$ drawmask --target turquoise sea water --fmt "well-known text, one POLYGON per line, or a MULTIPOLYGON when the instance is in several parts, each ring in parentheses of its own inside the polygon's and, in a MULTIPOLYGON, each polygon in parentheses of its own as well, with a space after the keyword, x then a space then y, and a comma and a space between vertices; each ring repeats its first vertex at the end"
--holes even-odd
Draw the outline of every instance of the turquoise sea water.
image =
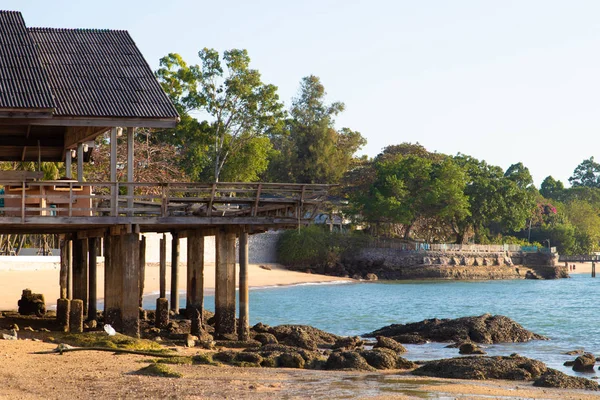
MULTIPOLYGON (((506 315, 532 331, 550 337, 551 341, 534 341, 529 343, 485 345, 485 350, 491 355, 508 355, 515 352, 544 362, 554 368, 573 374, 572 370, 561 365, 566 361, 575 359, 562 353, 576 349, 583 349, 600 356, 600 338, 598 331, 600 316, 595 297, 600 287, 600 278, 592 278, 587 275, 573 275, 572 279, 550 280, 447 281, 411 281, 335 284, 312 284, 283 287, 259 288, 250 291, 250 310, 251 324, 262 322, 269 325, 290 324, 306 324, 340 335, 360 335, 393 323, 404 323, 420 321, 429 318, 453 318, 487 313, 506 315)), ((458 356, 458 349, 445 349, 446 344, 431 343, 423 345, 407 345, 408 351, 407 358, 414 360, 423 360, 458 356)), ((214 310, 214 296, 205 296, 205 309, 214 310)), ((148 296, 146 301, 148 308, 153 308, 156 296, 148 296)), ((181 307, 185 307, 185 298, 183 294, 181 307)))

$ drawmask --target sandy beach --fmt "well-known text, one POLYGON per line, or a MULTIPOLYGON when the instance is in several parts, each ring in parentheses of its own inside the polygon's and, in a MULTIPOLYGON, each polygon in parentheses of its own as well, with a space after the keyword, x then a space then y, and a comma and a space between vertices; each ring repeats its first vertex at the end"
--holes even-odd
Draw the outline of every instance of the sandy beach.
MULTIPOLYGON (((169 378, 137 375, 138 370, 148 365, 152 357, 91 351, 56 354, 32 354, 38 351, 46 351, 55 348, 54 344, 22 340, 16 341, 0 340, 0 398, 21 399, 88 399, 93 398, 112 399, 163 398, 184 399, 310 399, 350 398, 355 399, 417 399, 421 398, 468 399, 502 398, 507 399, 588 399, 599 398, 592 392, 538 388, 532 386, 530 382, 489 380, 483 381, 469 381, 450 379, 437 379, 416 377, 401 371, 369 372, 321 371, 277 368, 246 368, 226 366, 188 365, 171 365, 172 369, 182 374, 183 378, 169 378)), ((199 350, 180 348, 181 355, 196 354, 199 350)))
MULTIPOLYGON (((9 310, 17 308, 17 303, 23 289, 28 288, 34 292, 44 294, 47 306, 55 305, 59 294, 59 263, 19 263, 11 261, 11 265, 4 264, 0 270, 0 310, 9 310)), ((250 264, 249 269, 249 287, 259 287, 348 280, 344 278, 290 271, 277 264, 250 264)), ((146 274, 144 293, 149 294, 159 292, 159 264, 150 262, 146 267, 146 274)), ((215 268, 214 263, 206 263, 204 275, 205 283, 205 293, 210 294, 214 291, 215 283, 215 268)), ((98 265, 98 299, 103 298, 104 286, 104 268, 102 263, 98 265)), ((179 282, 178 286, 180 290, 186 290, 186 266, 182 262, 179 266, 179 282)), ((167 293, 170 289, 170 264, 167 263, 167 293)))

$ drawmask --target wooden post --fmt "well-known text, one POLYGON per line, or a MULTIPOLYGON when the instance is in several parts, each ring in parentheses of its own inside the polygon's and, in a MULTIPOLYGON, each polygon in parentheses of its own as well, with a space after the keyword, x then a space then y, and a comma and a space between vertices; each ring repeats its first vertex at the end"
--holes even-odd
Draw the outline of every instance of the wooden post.
POLYGON ((143 300, 145 280, 146 253, 146 237, 142 235, 139 245, 139 307, 143 309, 143 300))
POLYGON ((69 259, 69 253, 68 255, 69 248, 68 243, 69 241, 66 235, 61 235, 59 240, 60 252, 60 279, 59 277, 60 292, 59 299, 68 299, 68 291, 69 259))
POLYGON ((66 172, 65 173, 65 177, 71 179, 72 177, 72 159, 71 150, 67 148, 65 156, 65 168, 66 172))
POLYGON ((155 327, 160 328, 164 328, 168 325, 169 321, 169 315, 168 300, 165 298, 158 298, 156 302, 155 325, 155 327))
POLYGON ((173 312, 178 313, 179 309, 178 277, 178 268, 180 248, 179 241, 179 234, 176 232, 172 232, 172 242, 171 265, 171 302, 170 307, 173 312))
POLYGON ((88 316, 88 320, 95 320, 97 317, 97 261, 98 245, 99 239, 94 237, 88 239, 89 265, 89 295, 88 316))
POLYGON ((594 262, 592 262, 592 277, 595 278, 596 276, 596 263, 594 262))
POLYGON ((73 285, 73 271, 72 267, 73 262, 72 253, 72 245, 73 243, 71 239, 67 239, 67 249, 66 253, 68 266, 67 269, 67 298, 72 301, 73 297, 73 293, 72 289, 73 285))
MULTIPOLYGON (((133 183, 134 181, 134 134, 135 130, 130 126, 127 130, 127 183, 133 183)), ((133 196, 134 194, 134 189, 133 185, 129 184, 127 187, 127 207, 130 211, 126 214, 132 217, 133 213, 131 210, 134 206, 133 196)))
POLYGON ((69 325, 70 331, 75 333, 79 333, 83 332, 83 319, 84 312, 83 310, 84 306, 84 302, 80 299, 75 299, 70 302, 69 325))
POLYGON ((121 242, 121 247, 123 251, 121 255, 122 289, 121 307, 122 327, 122 333, 135 337, 139 337, 140 333, 139 312, 139 252, 140 242, 138 233, 123 234, 118 237, 121 242))
MULTIPOLYGON (((117 180, 117 169, 116 171, 117 164, 117 127, 112 127, 110 133, 110 182, 114 184, 117 180)), ((118 206, 117 202, 118 198, 118 193, 116 188, 112 184, 110 189, 111 195, 111 208, 110 206, 112 216, 117 216, 117 212, 118 206)))
POLYGON ((217 230, 216 237, 216 271, 215 294, 215 333, 217 336, 225 334, 231 334, 235 333, 235 319, 236 315, 235 308, 235 244, 236 234, 229 229, 225 230, 221 228, 217 230))
POLYGON ((88 296, 88 243, 87 239, 77 239, 79 238, 73 240, 73 298, 83 300, 83 312, 86 316, 89 297, 88 296))
MULTIPOLYGON (((79 182, 83 182, 83 161, 84 155, 83 148, 83 143, 78 143, 77 148, 77 179, 79 182)), ((84 304, 85 306, 85 301, 84 304)))
POLYGON ((70 299, 62 298, 57 300, 57 309, 56 314, 57 318, 57 322, 62 332, 68 332, 70 328, 70 299))
POLYGON ((159 254, 160 256, 159 273, 159 286, 160 298, 166 298, 166 236, 164 233, 163 236, 160 240, 160 250, 159 254))
POLYGON ((239 238, 239 322, 238 337, 240 341, 247 341, 249 338, 249 302, 248 267, 248 232, 241 232, 239 238))
POLYGON ((201 231, 190 231, 187 236, 187 280, 186 303, 186 310, 187 318, 191 320, 191 335, 199 335, 202 327, 203 311, 204 265, 204 237, 201 231))
POLYGON ((117 240, 118 236, 111 236, 107 234, 104 239, 105 249, 105 280, 104 291, 105 295, 104 306, 104 320, 105 324, 109 324, 115 327, 121 327, 121 311, 120 309, 121 303, 122 281, 119 266, 121 259, 121 241, 117 240))

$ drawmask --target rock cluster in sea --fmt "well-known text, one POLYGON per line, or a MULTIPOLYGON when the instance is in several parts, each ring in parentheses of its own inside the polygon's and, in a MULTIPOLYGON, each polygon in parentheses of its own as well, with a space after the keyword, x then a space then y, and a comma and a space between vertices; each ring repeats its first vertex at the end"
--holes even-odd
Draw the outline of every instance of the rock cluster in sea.
POLYGON ((528 331, 519 324, 507 317, 498 315, 485 314, 480 316, 473 316, 454 319, 429 319, 414 323, 404 324, 393 324, 364 335, 366 337, 384 336, 392 338, 401 343, 420 344, 428 341, 443 342, 453 341, 458 343, 469 342, 488 344, 512 342, 526 342, 532 340, 548 340, 544 336, 528 331))

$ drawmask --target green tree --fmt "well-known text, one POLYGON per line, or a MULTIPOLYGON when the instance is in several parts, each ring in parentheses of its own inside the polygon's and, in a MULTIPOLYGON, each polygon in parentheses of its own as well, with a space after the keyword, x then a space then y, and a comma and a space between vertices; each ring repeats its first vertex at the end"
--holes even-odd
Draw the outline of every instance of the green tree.
POLYGON ((559 180, 555 180, 552 176, 547 176, 544 180, 541 185, 540 190, 540 194, 544 197, 548 199, 559 199, 563 192, 565 188, 563 183, 559 180))
MULTIPOLYGON (((526 187, 522 187, 525 180, 518 184, 518 180, 514 179, 516 174, 511 173, 506 176, 500 167, 493 166, 469 156, 459 154, 454 158, 457 164, 463 168, 467 175, 467 184, 465 190, 465 194, 469 200, 469 207, 470 213, 465 219, 455 221, 455 230, 458 243, 464 243, 472 233, 478 241, 487 240, 486 235, 491 227, 501 232, 509 232, 521 230, 525 227, 535 208, 535 195, 526 187)), ((522 172, 524 168, 519 168, 522 172)))
POLYGON ((519 163, 513 164, 505 171, 504 177, 514 182, 521 189, 527 189, 533 187, 533 179, 528 168, 524 166, 520 161, 519 163))
POLYGON ((413 227, 420 221, 424 219, 439 225, 449 224, 452 220, 461 220, 469 215, 468 200, 464 193, 466 181, 466 176, 460 167, 449 157, 438 157, 434 160, 430 158, 412 154, 404 155, 397 153, 393 156, 376 158, 374 165, 376 173, 375 179, 368 192, 359 194, 353 198, 360 206, 360 210, 367 221, 378 223, 395 223, 404 225, 404 238, 410 238, 413 227))
POLYGON ((353 161, 353 156, 366 142, 360 133, 347 128, 335 130, 335 117, 344 110, 344 104, 340 102, 328 104, 325 101, 326 92, 319 78, 315 76, 309 76, 302 79, 298 96, 293 99, 290 115, 286 125, 287 135, 274 139, 274 147, 276 151, 269 170, 268 176, 270 180, 291 181, 301 183, 338 183, 353 161))
POLYGON ((569 179, 569 181, 573 187, 581 187, 579 186, 594 188, 600 188, 600 165, 594 161, 594 157, 590 157, 577 166, 572 175, 569 179))
MULTIPOLYGON (((254 139, 273 133, 281 131, 285 112, 277 94, 277 88, 273 85, 263 83, 259 71, 250 68, 250 58, 246 50, 236 49, 225 51, 222 58, 216 50, 205 48, 198 53, 201 64, 188 66, 178 54, 171 53, 160 60, 160 67, 156 73, 163 87, 180 111, 188 139, 197 139, 192 142, 200 144, 191 148, 194 153, 192 159, 197 158, 203 153, 209 158, 209 163, 212 168, 212 178, 218 182, 227 162, 239 155, 245 162, 259 143, 267 146, 267 141, 254 139), (195 123, 189 119, 191 115, 208 115, 210 130, 195 123), (211 139, 206 140, 207 134, 211 139), (200 133, 202 138, 196 136, 200 133)), ((257 167, 250 176, 256 176, 266 168, 265 164, 253 160, 246 167, 257 167)), ((262 149, 256 157, 262 157, 269 149, 262 149)), ((177 136, 176 130, 171 136, 177 136)))

